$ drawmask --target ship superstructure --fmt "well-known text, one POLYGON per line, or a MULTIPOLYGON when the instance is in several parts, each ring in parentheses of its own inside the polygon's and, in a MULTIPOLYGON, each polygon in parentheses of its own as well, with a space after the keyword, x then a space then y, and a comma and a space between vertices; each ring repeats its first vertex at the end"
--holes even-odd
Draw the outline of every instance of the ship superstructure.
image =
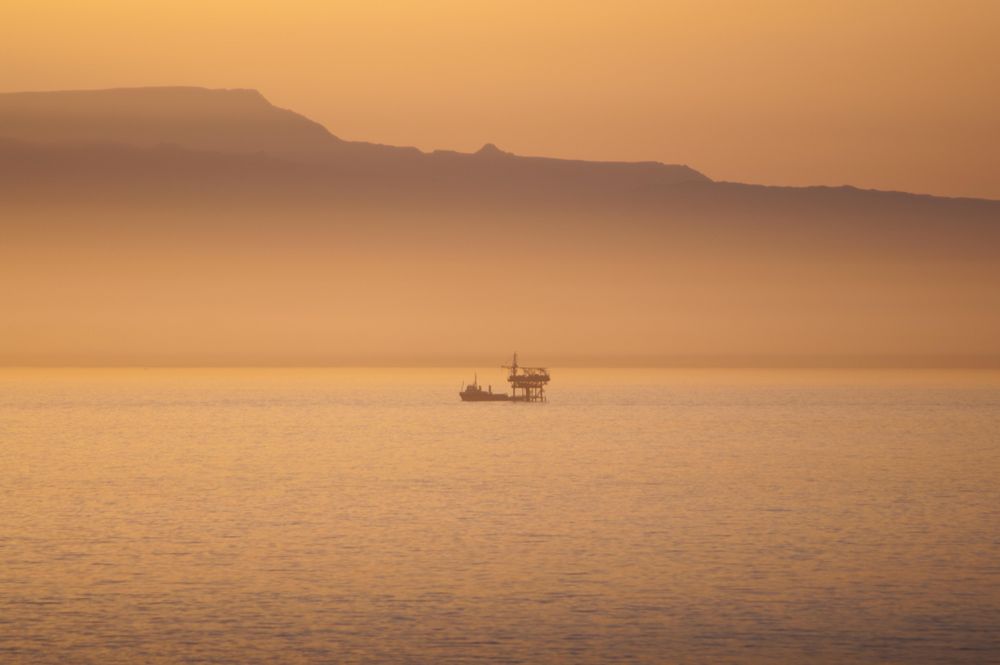
POLYGON ((471 384, 466 385, 459 394, 462 401, 508 401, 512 398, 505 393, 493 393, 492 386, 488 386, 488 390, 483 390, 482 386, 478 383, 478 377, 476 374, 474 380, 471 384))

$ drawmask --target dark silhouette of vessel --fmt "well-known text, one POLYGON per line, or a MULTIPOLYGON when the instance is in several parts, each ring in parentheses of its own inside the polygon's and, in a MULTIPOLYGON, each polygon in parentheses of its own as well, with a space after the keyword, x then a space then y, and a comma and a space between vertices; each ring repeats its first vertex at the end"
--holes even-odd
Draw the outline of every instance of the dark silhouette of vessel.
POLYGON ((478 376, 476 374, 473 383, 469 384, 459 393, 460 397, 463 401, 510 401, 511 398, 505 393, 493 393, 490 385, 486 391, 478 383, 478 376))
POLYGON ((478 383, 478 376, 475 375, 474 382, 466 386, 459 394, 462 401, 506 401, 543 402, 547 401, 545 394, 545 386, 550 380, 550 376, 546 368, 538 367, 523 367, 518 365, 516 352, 511 365, 501 366, 509 371, 508 380, 512 387, 512 396, 505 393, 492 393, 492 385, 485 391, 478 383))

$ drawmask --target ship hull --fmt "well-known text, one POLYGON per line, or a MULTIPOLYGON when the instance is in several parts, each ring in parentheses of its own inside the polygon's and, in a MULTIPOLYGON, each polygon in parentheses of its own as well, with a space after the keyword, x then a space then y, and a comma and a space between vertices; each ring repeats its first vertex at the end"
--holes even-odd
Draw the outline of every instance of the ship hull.
POLYGON ((493 401, 510 401, 510 397, 505 394, 481 393, 474 393, 460 392, 459 394, 462 401, 472 402, 493 401))

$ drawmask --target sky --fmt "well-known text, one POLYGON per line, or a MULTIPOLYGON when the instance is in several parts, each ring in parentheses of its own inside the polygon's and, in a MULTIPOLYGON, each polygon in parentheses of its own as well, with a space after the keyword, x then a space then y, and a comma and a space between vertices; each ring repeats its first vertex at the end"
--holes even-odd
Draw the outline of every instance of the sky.
POLYGON ((836 2, 696 0, 548 1, 260 1, 6 0, 0 13, 0 91, 79 89, 157 85, 257 88, 273 103, 308 115, 345 139, 472 151, 489 141, 519 154, 606 160, 649 160, 688 164, 715 179, 781 185, 842 184, 952 196, 1000 197, 1000 3, 993 0, 840 0, 836 2))

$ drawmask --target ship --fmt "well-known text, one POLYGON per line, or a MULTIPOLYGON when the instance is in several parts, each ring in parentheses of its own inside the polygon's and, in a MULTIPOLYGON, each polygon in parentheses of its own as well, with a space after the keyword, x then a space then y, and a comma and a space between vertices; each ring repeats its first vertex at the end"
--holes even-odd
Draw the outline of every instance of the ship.
POLYGON ((512 398, 505 393, 493 393, 490 385, 487 390, 483 390, 482 386, 478 384, 478 377, 475 375, 474 381, 466 386, 459 394, 462 401, 508 401, 512 398))
POLYGON ((507 380, 511 383, 512 391, 511 395, 504 393, 493 393, 491 385, 485 391, 478 383, 478 377, 476 373, 473 383, 466 386, 459 394, 462 401, 504 401, 527 402, 546 402, 545 387, 550 380, 550 376, 546 368, 538 367, 525 367, 519 366, 516 353, 514 353, 512 364, 501 366, 509 371, 507 380))

